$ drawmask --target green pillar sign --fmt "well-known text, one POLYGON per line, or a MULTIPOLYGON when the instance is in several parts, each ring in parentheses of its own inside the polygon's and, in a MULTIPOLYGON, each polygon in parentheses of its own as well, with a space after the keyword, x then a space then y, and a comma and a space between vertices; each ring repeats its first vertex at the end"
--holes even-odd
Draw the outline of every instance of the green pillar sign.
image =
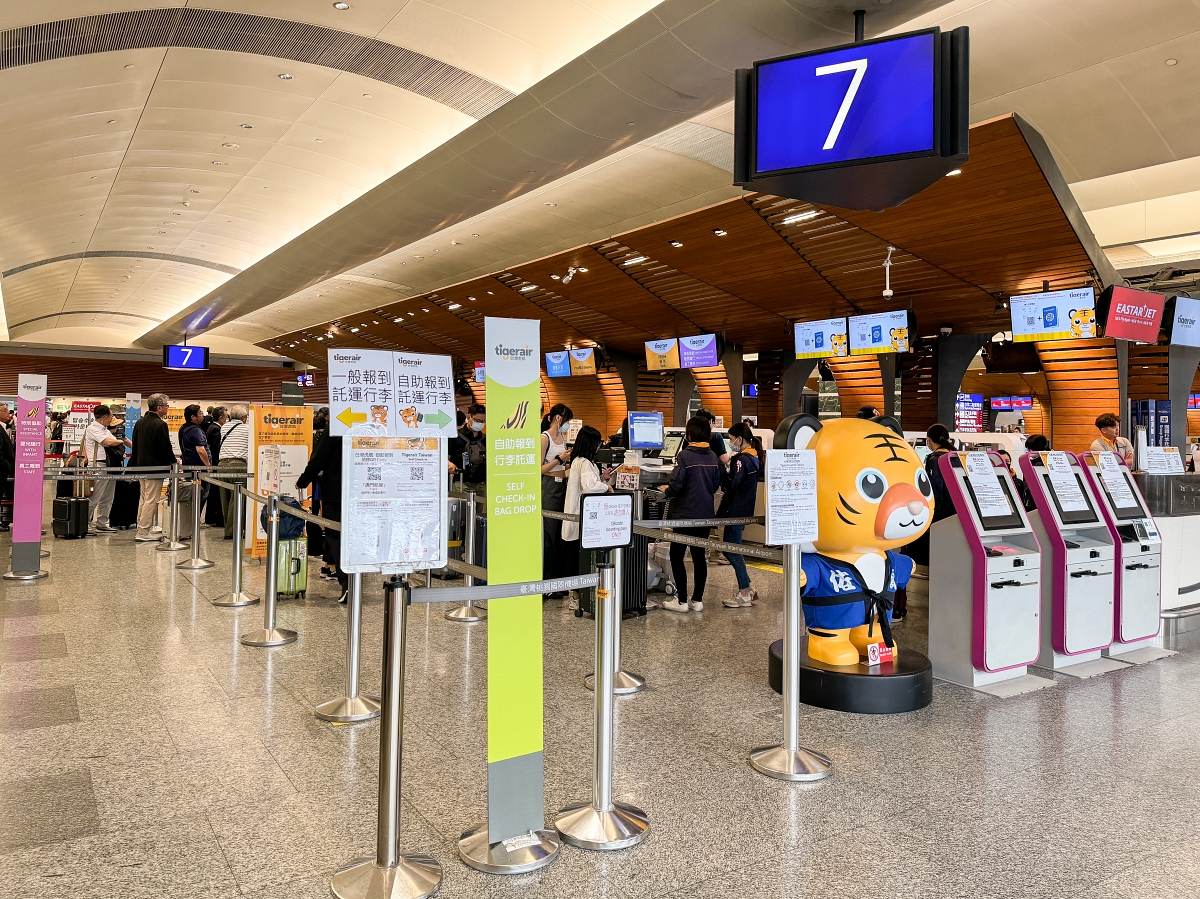
MULTIPOLYGON (((488 539, 488 582, 495 585, 541 579, 542 572, 541 484, 539 458, 540 390, 540 322, 488 317, 485 322, 486 360, 488 539)), ((491 600, 488 609, 488 831, 491 844, 544 827, 543 717, 543 626, 541 594, 491 600)))

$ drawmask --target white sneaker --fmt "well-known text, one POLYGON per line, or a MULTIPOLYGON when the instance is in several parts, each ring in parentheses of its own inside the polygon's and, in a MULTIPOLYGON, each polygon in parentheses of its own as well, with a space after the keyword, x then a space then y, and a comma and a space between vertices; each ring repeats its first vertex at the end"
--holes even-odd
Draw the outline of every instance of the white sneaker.
POLYGON ((730 597, 723 600, 722 603, 725 608, 740 608, 751 604, 748 600, 744 601, 742 596, 738 591, 734 591, 730 597))
POLYGON ((702 612, 704 609, 704 603, 701 601, 693 601, 690 605, 692 611, 698 612, 702 612))
POLYGON ((150 532, 151 535, 163 535, 163 529, 159 526, 156 525, 151 527, 150 532))
POLYGON ((569 602, 567 607, 569 611, 575 611, 579 609, 579 599, 575 592, 571 591, 569 602))
POLYGON ((99 524, 94 527, 97 532, 111 533, 117 531, 117 529, 106 524, 99 524))
POLYGON ((139 534, 135 536, 135 542, 140 543, 147 543, 152 542, 156 543, 161 542, 159 537, 152 534, 139 534))
POLYGON ((685 613, 689 611, 689 606, 687 602, 681 602, 677 597, 666 601, 661 604, 661 608, 669 611, 685 613))

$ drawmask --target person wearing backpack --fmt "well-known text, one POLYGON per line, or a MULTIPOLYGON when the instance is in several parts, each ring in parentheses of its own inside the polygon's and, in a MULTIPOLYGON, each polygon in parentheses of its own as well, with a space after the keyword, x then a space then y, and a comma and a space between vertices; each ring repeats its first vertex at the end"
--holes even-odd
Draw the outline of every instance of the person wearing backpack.
MULTIPOLYGON (((731 454, 728 468, 722 472, 723 496, 716 517, 742 518, 754 515, 763 468, 763 445, 745 422, 737 422, 729 429, 727 446, 731 454)), ((728 608, 750 607, 758 597, 751 584, 744 558, 741 554, 725 552, 725 556, 734 570, 738 587, 722 604, 728 608)), ((725 525, 722 539, 728 543, 741 543, 745 525, 725 525)))
POLYGON ((458 430, 458 436, 452 439, 449 446, 449 462, 463 473, 462 491, 467 492, 475 492, 482 498, 485 492, 486 472, 486 439, 483 434, 486 416, 485 405, 474 403, 467 408, 465 424, 458 430))

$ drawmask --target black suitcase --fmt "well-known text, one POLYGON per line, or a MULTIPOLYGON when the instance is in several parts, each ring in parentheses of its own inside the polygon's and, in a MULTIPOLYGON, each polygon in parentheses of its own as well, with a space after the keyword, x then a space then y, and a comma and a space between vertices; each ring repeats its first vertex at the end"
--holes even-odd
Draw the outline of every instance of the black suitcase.
MULTIPOLYGON (((648 552, 650 538, 634 534, 632 545, 625 550, 622 584, 622 618, 628 618, 646 615, 648 552)), ((575 613, 576 617, 588 616, 595 617, 595 587, 578 590, 579 606, 575 613)), ((593 550, 580 550, 579 574, 594 574, 597 570, 598 552, 593 550)))
POLYGON ((140 501, 140 481, 117 480, 115 484, 114 498, 109 517, 109 523, 112 527, 122 529, 129 529, 136 526, 138 512, 140 501))
POLYGON ((78 539, 86 536, 88 528, 88 522, 90 506, 88 499, 81 497, 56 497, 53 502, 52 516, 53 518, 52 527, 55 537, 67 539, 78 539))

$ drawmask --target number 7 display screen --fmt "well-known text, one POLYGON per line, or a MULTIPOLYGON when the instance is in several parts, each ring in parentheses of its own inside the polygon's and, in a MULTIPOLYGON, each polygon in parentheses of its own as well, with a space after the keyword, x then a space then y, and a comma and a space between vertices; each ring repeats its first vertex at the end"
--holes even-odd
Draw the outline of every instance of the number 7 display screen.
POLYGON ((757 64, 755 161, 758 174, 911 154, 936 153, 936 62, 937 30, 932 30, 757 64))
POLYGON ((201 346, 163 345, 163 368, 181 370, 207 370, 209 366, 209 348, 201 346))

